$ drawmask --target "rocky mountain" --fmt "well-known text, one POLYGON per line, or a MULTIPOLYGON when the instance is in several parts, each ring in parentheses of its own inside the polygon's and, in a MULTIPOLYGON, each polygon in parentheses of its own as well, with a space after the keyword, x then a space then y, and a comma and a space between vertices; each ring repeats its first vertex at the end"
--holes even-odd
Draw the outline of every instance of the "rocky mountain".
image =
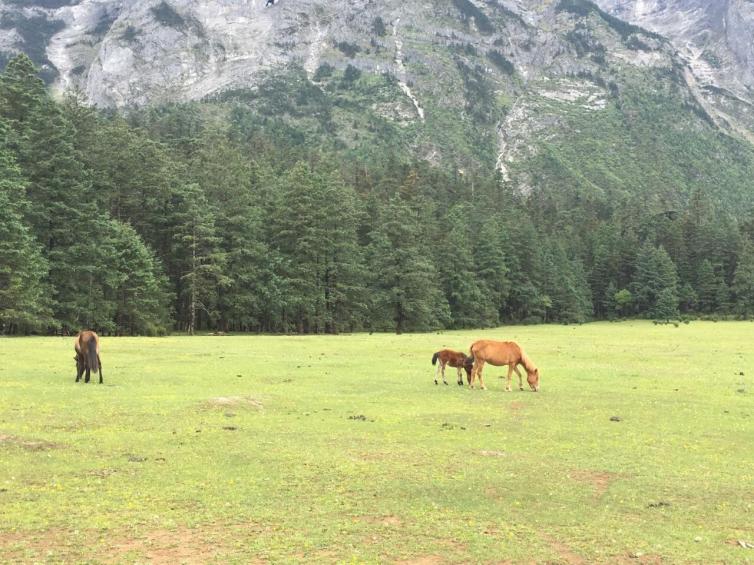
POLYGON ((265 0, 1 0, 0 5, 0 51, 5 59, 20 50, 29 53, 57 92, 78 88, 92 104, 102 107, 126 107, 210 99, 221 103, 235 100, 300 132, 307 139, 364 155, 377 145, 397 147, 432 163, 449 163, 459 171, 496 169, 525 192, 537 185, 570 186, 587 200, 595 194, 633 194, 649 191, 667 207, 693 184, 728 182, 737 202, 751 192, 749 162, 754 129, 753 85, 754 77, 754 3, 749 0, 598 0, 442 0, 410 2, 399 0, 278 0, 271 5, 265 0), (655 164, 640 170, 634 164, 643 160, 655 164))
POLYGON ((598 4, 605 10, 625 20, 668 37, 688 68, 690 82, 707 103, 711 114, 750 139, 754 126, 754 3, 750 0, 717 0, 712 2, 703 0, 598 0, 598 4))

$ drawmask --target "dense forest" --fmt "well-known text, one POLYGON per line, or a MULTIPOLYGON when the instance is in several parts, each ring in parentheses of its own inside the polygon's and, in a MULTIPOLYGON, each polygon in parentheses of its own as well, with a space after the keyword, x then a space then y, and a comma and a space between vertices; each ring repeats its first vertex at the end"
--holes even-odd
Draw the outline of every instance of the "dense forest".
POLYGON ((72 332, 86 326, 106 333, 155 335, 174 330, 193 332, 203 330, 316 333, 359 331, 417 331, 441 328, 488 327, 503 323, 564 322, 636 317, 667 320, 695 316, 733 316, 747 318, 754 314, 754 212, 721 208, 713 196, 696 189, 676 209, 659 211, 647 205, 646 193, 620 199, 584 200, 579 190, 554 194, 552 188, 523 192, 498 176, 463 173, 455 166, 432 166, 385 145, 364 160, 303 140, 293 128, 261 126, 267 118, 245 111, 242 102, 210 101, 114 113, 91 109, 72 95, 61 101, 52 100, 30 59, 22 54, 10 61, 0 79, 0 333, 72 332))

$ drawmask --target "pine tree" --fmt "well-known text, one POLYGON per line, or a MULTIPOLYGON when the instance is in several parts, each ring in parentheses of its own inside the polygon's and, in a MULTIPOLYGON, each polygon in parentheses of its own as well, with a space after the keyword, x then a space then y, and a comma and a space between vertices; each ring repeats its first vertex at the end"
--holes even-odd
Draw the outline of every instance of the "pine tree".
POLYGON ((9 61, 0 79, 0 117, 4 118, 21 137, 25 132, 26 123, 33 112, 48 99, 44 83, 38 76, 38 70, 28 56, 20 53, 9 61))
POLYGON ((472 248, 469 217, 471 213, 470 207, 459 205, 449 210, 445 223, 449 225, 444 242, 439 248, 441 252, 438 270, 444 285, 445 295, 449 304, 454 327, 483 327, 495 325, 498 317, 496 298, 488 289, 481 286, 474 269, 474 256, 472 248))
POLYGON ((592 315, 592 307, 590 290, 580 261, 576 259, 568 260, 562 245, 556 242, 549 241, 544 256, 543 266, 544 270, 543 291, 550 300, 551 304, 549 315, 549 320, 576 323, 583 322, 592 315))
POLYGON ((9 129, 0 118, 0 332, 12 333, 37 329, 52 323, 51 313, 48 300, 49 288, 45 283, 47 272, 47 264, 42 256, 40 248, 23 219, 23 210, 29 206, 24 194, 24 182, 12 156, 8 148, 9 129))
POLYGON ((73 143, 75 132, 59 107, 48 99, 31 109, 25 119, 25 136, 19 145, 19 163, 27 179, 27 197, 30 203, 25 215, 36 237, 43 247, 43 253, 49 264, 49 279, 53 292, 53 310, 55 319, 66 329, 74 331, 82 327, 91 327, 109 331, 114 328, 112 318, 116 306, 107 297, 106 288, 114 286, 112 271, 108 270, 106 244, 101 242, 100 234, 106 232, 107 211, 98 209, 87 174, 73 143))
POLYGON ((659 313, 664 313, 668 311, 668 304, 674 301, 676 311, 678 304, 678 279, 675 266, 671 258, 662 247, 657 248, 647 241, 640 249, 637 255, 635 280, 632 284, 632 294, 634 295, 639 312, 649 317, 654 317, 659 313), (658 311, 658 301, 662 292, 668 290, 663 295, 662 311, 658 311))
POLYGON ((658 296, 652 311, 652 317, 653 317, 659 320, 668 320, 678 317, 678 298, 672 288, 666 287, 661 290, 658 296))
MULTIPOLYGON (((491 303, 494 311, 485 316, 484 323, 494 326, 498 324, 506 305, 511 288, 506 250, 509 246, 506 233, 503 227, 503 223, 496 217, 491 217, 484 220, 479 228, 479 232, 471 235, 476 237, 473 250, 474 264, 474 273, 479 283, 481 290, 491 303)), ((469 223, 469 216, 465 216, 463 220, 469 223)))
POLYGON ((193 335, 200 325, 199 316, 204 315, 208 324, 216 323, 220 315, 217 309, 218 289, 227 286, 230 282, 224 272, 227 257, 220 247, 221 239, 216 233, 215 214, 201 188, 195 184, 186 184, 177 195, 171 222, 171 228, 173 236, 172 263, 171 270, 177 275, 175 280, 179 302, 179 319, 189 334, 193 335))
POLYGON ((167 290, 167 281, 157 260, 132 227, 116 220, 109 220, 108 225, 107 241, 112 252, 107 258, 108 268, 118 274, 116 286, 110 290, 113 302, 117 305, 114 315, 115 330, 133 335, 139 334, 156 335, 165 333, 170 324, 170 296, 167 290))
POLYGON ((275 229, 274 243, 283 259, 281 274, 290 286, 286 317, 299 333, 337 332, 356 322, 360 316, 360 305, 363 301, 362 260, 357 241, 357 226, 356 201, 351 189, 342 183, 334 172, 320 174, 313 172, 306 163, 300 163, 285 177, 274 225, 275 229))
POLYGON ((700 264, 696 276, 696 291, 698 299, 698 306, 700 311, 706 313, 710 313, 715 311, 718 305, 717 300, 718 288, 721 282, 719 278, 715 273, 714 267, 708 259, 704 259, 700 264))
POLYGON ((740 254, 738 264, 736 268, 732 290, 735 298, 734 307, 736 313, 746 319, 751 318, 754 313, 754 244, 748 241, 743 247, 740 254))
POLYGON ((546 295, 542 285, 544 266, 544 260, 541 242, 533 223, 524 213, 522 219, 504 227, 510 236, 510 246, 507 255, 511 288, 504 312, 504 316, 514 321, 541 321, 547 316, 547 310, 552 306, 552 298, 546 295))
POLYGON ((437 271, 420 239, 414 210, 398 197, 392 197, 379 215, 381 220, 370 236, 368 260, 373 276, 370 286, 372 296, 370 319, 374 329, 386 329, 391 326, 398 333, 438 328, 449 322, 450 317, 447 303, 439 287, 437 271))
POLYGON ((325 308, 327 313, 325 331, 332 333, 362 327, 364 317, 366 313, 366 286, 363 250, 358 246, 359 202, 352 188, 344 184, 334 172, 330 172, 324 179, 326 189, 324 194, 325 220, 325 236, 328 243, 324 275, 325 308))

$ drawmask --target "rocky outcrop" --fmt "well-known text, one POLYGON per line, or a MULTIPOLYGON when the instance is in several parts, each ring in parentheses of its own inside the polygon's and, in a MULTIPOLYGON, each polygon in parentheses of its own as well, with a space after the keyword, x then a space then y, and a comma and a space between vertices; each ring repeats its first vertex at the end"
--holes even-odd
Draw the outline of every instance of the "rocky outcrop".
POLYGON ((374 112, 402 128, 415 127, 412 144, 417 152, 436 162, 439 144, 454 150, 462 137, 479 159, 498 167, 506 178, 512 164, 536 151, 532 136, 544 141, 558 129, 563 111, 602 112, 620 91, 620 82, 644 72, 685 82, 684 103, 729 132, 749 138, 754 130, 754 108, 751 104, 754 80, 754 4, 746 0, 597 0, 600 7, 586 0, 437 0, 408 3, 403 0, 279 0, 267 7, 267 0, 18 0, 0 2, 0 53, 24 50, 35 56, 58 92, 78 87, 94 106, 118 107, 200 99, 236 89, 255 89, 268 74, 290 68, 302 69, 325 93, 321 68, 391 77, 394 89, 386 100, 367 101, 374 112), (480 153, 479 146, 489 147, 489 155, 480 153))
POLYGON ((693 74, 689 83, 692 88, 698 87, 697 92, 711 113, 727 124, 736 132, 751 139, 754 105, 754 2, 742 0, 597 0, 598 4, 609 13, 667 37, 678 51, 693 74))

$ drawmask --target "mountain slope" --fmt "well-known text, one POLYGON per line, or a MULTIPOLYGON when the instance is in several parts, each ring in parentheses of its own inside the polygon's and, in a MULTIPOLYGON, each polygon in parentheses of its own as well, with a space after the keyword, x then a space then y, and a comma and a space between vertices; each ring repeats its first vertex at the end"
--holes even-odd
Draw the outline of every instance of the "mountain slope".
POLYGON ((679 49, 677 43, 715 37, 716 52, 742 34, 720 31, 720 21, 747 29, 750 3, 730 1, 714 11, 695 0, 665 2, 601 0, 602 8, 586 0, 533 1, 459 0, 414 3, 360 0, 344 4, 321 0, 281 0, 267 8, 264 0, 233 1, 157 0, 130 3, 111 0, 16 0, 0 3, 1 45, 7 54, 18 48, 32 53, 58 91, 77 86, 94 105, 124 107, 207 99, 245 115, 248 126, 285 130, 305 142, 366 158, 383 146, 465 173, 499 171, 503 178, 525 194, 542 187, 561 197, 651 195, 659 208, 669 207, 696 189, 712 190, 732 205, 748 204, 751 190, 753 112, 748 112, 748 77, 735 69, 748 66, 745 47, 732 47, 714 82, 700 64, 712 56, 689 58, 702 47, 679 49), (674 22, 670 8, 687 8, 674 22), (723 78, 738 76, 736 85, 723 78))

